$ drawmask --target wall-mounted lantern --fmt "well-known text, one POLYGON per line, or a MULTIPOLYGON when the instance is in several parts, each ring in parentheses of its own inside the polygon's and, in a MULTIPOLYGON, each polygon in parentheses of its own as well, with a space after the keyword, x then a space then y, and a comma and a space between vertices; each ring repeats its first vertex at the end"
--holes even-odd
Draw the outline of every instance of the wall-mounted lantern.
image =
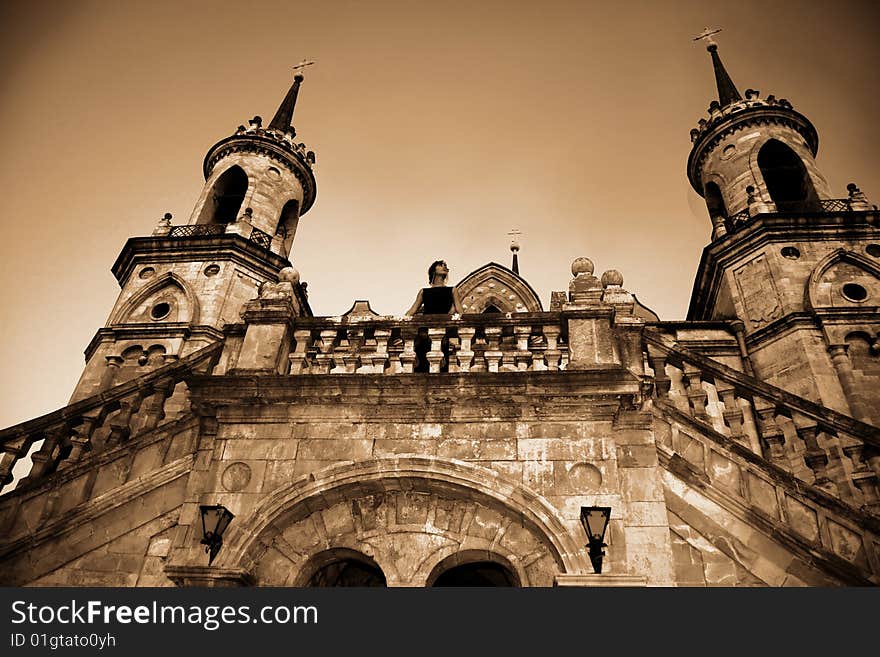
POLYGON ((221 505, 200 505, 203 537, 200 543, 206 546, 206 551, 209 555, 209 565, 211 564, 222 546, 222 536, 234 516, 228 509, 221 505))
POLYGON ((600 575, 602 567, 602 560, 605 554, 603 548, 608 546, 603 542, 611 512, 611 507, 581 507, 581 515, 580 519, 588 538, 589 557, 595 573, 600 575))

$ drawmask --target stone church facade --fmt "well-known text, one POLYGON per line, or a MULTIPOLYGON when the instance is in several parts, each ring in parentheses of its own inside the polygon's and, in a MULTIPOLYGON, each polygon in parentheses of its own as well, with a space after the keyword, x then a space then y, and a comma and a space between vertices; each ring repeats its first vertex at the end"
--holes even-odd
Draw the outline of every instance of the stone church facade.
POLYGON ((129 238, 112 269, 122 289, 107 321, 87 347, 84 371, 68 406, 1 432, 0 581, 7 586, 335 585, 692 586, 846 586, 880 584, 880 212, 854 184, 841 199, 830 189, 815 160, 818 138, 812 123, 785 100, 737 89, 709 43, 719 95, 692 134, 687 179, 706 201, 713 232, 698 266, 687 321, 661 321, 626 289, 620 271, 595 272, 589 258, 575 260, 567 291, 553 293, 548 309, 514 268, 489 262, 459 282, 462 315, 380 316, 361 300, 340 317, 314 317, 305 286, 287 260, 299 220, 315 202, 314 154, 297 141, 291 121, 302 78, 299 74, 268 127, 257 117, 211 148, 204 160, 205 187, 187 224, 174 226, 168 214, 148 237, 129 238), (586 506, 611 507, 603 572, 593 572, 579 515, 586 506), (235 515, 212 562, 205 553, 200 507, 220 504, 235 515))

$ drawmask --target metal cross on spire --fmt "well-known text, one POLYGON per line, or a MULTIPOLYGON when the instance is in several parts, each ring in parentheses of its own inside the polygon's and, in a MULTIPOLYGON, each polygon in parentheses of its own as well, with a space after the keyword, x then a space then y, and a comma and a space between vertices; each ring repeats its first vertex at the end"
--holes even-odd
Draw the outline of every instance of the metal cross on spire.
POLYGON ((702 33, 693 39, 695 41, 706 40, 707 47, 713 45, 717 45, 712 36, 722 31, 723 28, 713 29, 706 27, 702 33))
POLYGON ((296 75, 301 75, 304 68, 310 65, 314 65, 316 63, 311 60, 304 60, 292 67, 296 75))

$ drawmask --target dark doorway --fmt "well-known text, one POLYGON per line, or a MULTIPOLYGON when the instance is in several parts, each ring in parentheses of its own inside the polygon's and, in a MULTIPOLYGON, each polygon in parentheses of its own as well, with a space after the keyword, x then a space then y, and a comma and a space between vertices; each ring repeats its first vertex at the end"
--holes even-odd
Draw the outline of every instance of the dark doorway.
POLYGON ((509 587, 516 586, 515 579, 506 567, 493 562, 474 562, 453 567, 439 575, 432 585, 436 587, 509 587))

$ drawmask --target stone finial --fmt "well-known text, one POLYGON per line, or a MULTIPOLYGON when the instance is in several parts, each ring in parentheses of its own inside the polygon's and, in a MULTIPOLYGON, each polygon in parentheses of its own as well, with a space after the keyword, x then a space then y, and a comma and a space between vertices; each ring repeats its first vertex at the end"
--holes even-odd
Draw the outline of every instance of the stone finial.
POLYGON ((253 132, 261 128, 262 124, 262 119, 258 114, 248 121, 248 125, 247 132, 253 132))
POLYGON ((171 213, 166 212, 162 218, 158 222, 152 234, 154 236, 165 236, 170 233, 172 226, 172 219, 173 217, 171 213))
POLYGON ((593 274, 595 268, 593 263, 589 258, 583 257, 578 257, 572 262, 571 269, 572 276, 576 277, 582 274, 591 275, 593 274))
POLYGON ((279 283, 286 282, 296 285, 300 283, 300 274, 294 267, 285 267, 279 271, 278 277, 279 283))
POLYGON ((698 139, 701 131, 695 128, 690 130, 690 135, 691 141, 694 142, 698 139))
POLYGON ((607 288, 610 286, 614 286, 621 287, 623 284, 623 274, 617 270, 612 269, 603 273, 601 277, 601 283, 603 288, 607 288))
POLYGON ((750 88, 745 90, 744 94, 746 100, 749 100, 758 98, 760 93, 759 91, 750 88))
POLYGON ((746 188, 749 217, 753 217, 759 214, 770 212, 773 210, 761 200, 756 189, 753 185, 748 185, 746 188))
POLYGON ((573 278, 569 285, 569 300, 570 304, 593 304, 599 302, 601 295, 601 284, 598 278, 593 275, 594 269, 594 265, 592 261, 585 257, 579 257, 573 261, 571 268, 573 278))
POLYGON ((851 209, 857 211, 866 211, 871 209, 870 203, 867 197, 855 183, 849 183, 847 186, 848 195, 851 209))

